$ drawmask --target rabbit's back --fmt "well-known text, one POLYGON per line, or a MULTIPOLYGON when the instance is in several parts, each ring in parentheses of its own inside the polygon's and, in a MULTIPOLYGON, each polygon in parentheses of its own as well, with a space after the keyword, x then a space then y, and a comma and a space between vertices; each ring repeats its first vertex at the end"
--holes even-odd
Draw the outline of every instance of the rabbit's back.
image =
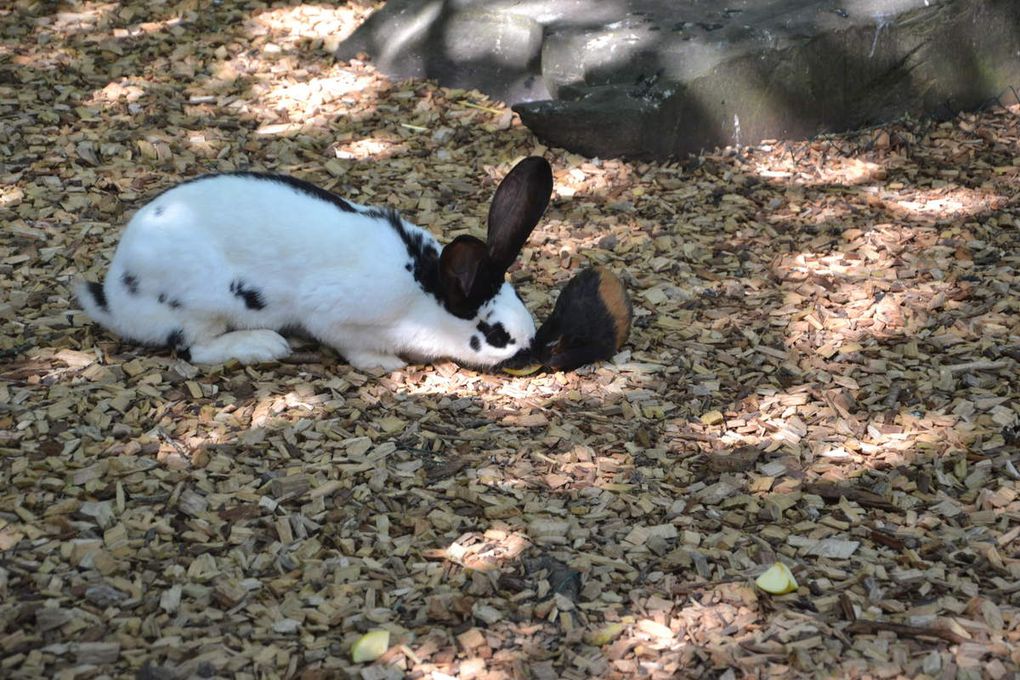
POLYGON ((386 256, 396 257, 406 248, 397 227, 418 229, 406 223, 394 224, 388 212, 350 202, 288 177, 247 174, 227 174, 203 177, 177 186, 156 197, 132 218, 122 238, 122 248, 157 251, 159 256, 201 257, 203 251, 217 251, 238 266, 252 265, 269 270, 295 266, 304 271, 335 267, 351 268, 362 264, 368 255, 377 267, 386 256))

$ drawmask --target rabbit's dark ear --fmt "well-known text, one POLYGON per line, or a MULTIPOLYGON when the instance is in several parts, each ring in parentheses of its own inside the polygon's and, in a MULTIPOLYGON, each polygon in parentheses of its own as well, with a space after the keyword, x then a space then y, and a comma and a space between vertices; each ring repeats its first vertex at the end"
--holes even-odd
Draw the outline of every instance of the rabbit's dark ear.
POLYGON ((520 161, 506 176, 497 189, 488 214, 488 254, 494 268, 503 273, 516 258, 531 232, 537 224, 548 204, 553 186, 552 172, 549 163, 542 157, 533 156, 520 161))
POLYGON ((486 284, 488 266, 487 245, 479 239, 469 235, 461 235, 445 246, 440 257, 440 277, 447 306, 455 314, 466 314, 479 296, 479 292, 486 284))

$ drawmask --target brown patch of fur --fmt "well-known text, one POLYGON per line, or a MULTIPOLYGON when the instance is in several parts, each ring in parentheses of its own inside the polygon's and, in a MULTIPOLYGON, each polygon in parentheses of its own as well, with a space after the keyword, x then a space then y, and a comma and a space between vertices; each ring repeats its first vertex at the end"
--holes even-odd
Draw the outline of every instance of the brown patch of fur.
POLYGON ((630 301, 622 281, 609 269, 602 267, 596 267, 599 277, 599 287, 598 292, 600 297, 614 321, 615 338, 617 352, 626 341, 630 330, 632 318, 632 310, 630 301))

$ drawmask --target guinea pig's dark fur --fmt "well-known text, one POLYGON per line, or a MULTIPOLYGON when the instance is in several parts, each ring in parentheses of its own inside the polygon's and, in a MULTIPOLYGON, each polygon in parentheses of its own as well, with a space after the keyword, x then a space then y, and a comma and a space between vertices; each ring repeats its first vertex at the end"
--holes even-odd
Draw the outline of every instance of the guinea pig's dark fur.
POLYGON ((570 371, 590 363, 609 359, 619 351, 629 335, 632 319, 632 306, 624 285, 614 273, 603 267, 583 269, 567 283, 557 300, 551 314, 538 330, 532 346, 511 361, 516 367, 535 362, 555 371, 570 371))

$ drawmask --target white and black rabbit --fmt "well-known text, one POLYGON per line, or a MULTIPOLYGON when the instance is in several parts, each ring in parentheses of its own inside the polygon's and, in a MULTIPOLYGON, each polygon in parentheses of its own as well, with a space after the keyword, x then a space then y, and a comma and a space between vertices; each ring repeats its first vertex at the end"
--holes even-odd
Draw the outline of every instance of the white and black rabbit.
POLYGON ((489 209, 487 241, 462 234, 443 248, 429 232, 402 219, 394 210, 358 205, 293 177, 252 173, 205 175, 163 192, 138 211, 125 228, 104 283, 81 282, 76 291, 81 305, 94 321, 140 344, 167 346, 194 363, 219 363, 232 358, 247 363, 286 357, 291 348, 279 331, 295 327, 339 351, 354 368, 396 370, 410 360, 424 362, 444 357, 477 368, 494 367, 530 345, 535 333, 534 319, 504 275, 548 205, 553 179, 547 160, 531 156, 518 163, 499 184, 489 209))

